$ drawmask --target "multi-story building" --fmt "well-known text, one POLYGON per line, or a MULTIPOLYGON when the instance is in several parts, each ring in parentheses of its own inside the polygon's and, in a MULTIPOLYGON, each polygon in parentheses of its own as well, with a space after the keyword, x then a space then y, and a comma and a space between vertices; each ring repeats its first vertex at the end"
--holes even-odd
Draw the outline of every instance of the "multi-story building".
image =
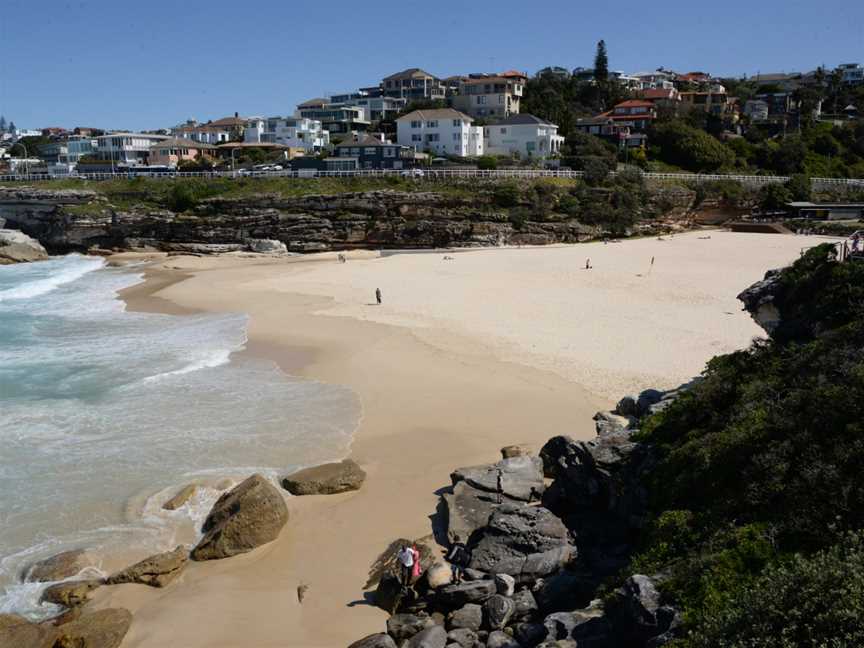
POLYGON ((536 74, 538 78, 546 76, 555 77, 564 80, 570 79, 571 75, 570 71, 566 68, 558 66, 548 66, 539 70, 536 74))
POLYGON ((676 76, 674 72, 663 70, 657 70, 648 72, 639 72, 629 75, 639 81, 641 85, 641 89, 645 90, 650 89, 670 89, 674 88, 674 83, 676 76))
POLYGON ((559 154, 565 138, 558 134, 558 126, 529 114, 520 114, 511 116, 484 127, 484 150, 485 154, 502 155, 517 154, 524 157, 545 158, 559 154))
POLYGON ((855 85, 864 84, 864 66, 858 63, 848 63, 839 65, 837 69, 842 75, 842 83, 850 85, 855 85))
POLYGON ((245 124, 244 141, 250 143, 278 144, 294 148, 303 148, 306 152, 319 151, 330 145, 329 132, 323 128, 321 121, 302 117, 281 117, 277 116, 268 118, 249 118, 245 124))
POLYGON ((339 135, 345 135, 357 132, 364 132, 369 129, 370 123, 363 107, 338 103, 333 103, 327 98, 316 98, 302 103, 297 106, 296 116, 321 122, 323 129, 329 131, 330 136, 339 135))
POLYGON ((460 83, 458 95, 451 98, 453 108, 470 116, 479 118, 490 117, 505 118, 511 115, 519 113, 521 99, 527 79, 527 75, 516 71, 509 71, 497 75, 469 77, 460 83))
POLYGON ((397 119, 397 140, 400 145, 407 146, 418 152, 430 151, 439 155, 453 155, 463 157, 481 156, 484 151, 483 128, 472 125, 473 120, 470 116, 450 108, 445 109, 416 110, 397 119))
POLYGON ((359 92, 333 95, 329 99, 330 104, 363 107, 366 118, 371 122, 376 122, 393 118, 406 107, 407 100, 402 98, 382 96, 380 90, 373 97, 366 88, 358 91, 359 92))
POLYGON ((716 115, 722 115, 728 113, 732 110, 733 103, 728 96, 723 86, 715 86, 711 90, 694 92, 680 92, 683 107, 688 109, 701 110, 716 115))
POLYGON ((768 120, 770 112, 769 109, 769 105, 766 101, 759 99, 752 99, 746 101, 743 108, 744 115, 752 122, 759 122, 768 120))
POLYGON ((216 149, 214 145, 183 138, 170 138, 151 145, 148 163, 152 165, 176 167, 181 161, 194 161, 201 156, 213 156, 216 149))
POLYGON ((60 161, 75 164, 82 158, 87 157, 94 157, 97 153, 97 141, 93 136, 74 135, 69 137, 66 143, 66 159, 60 161))
POLYGON ((443 100, 446 95, 446 88, 444 83, 438 78, 419 68, 410 68, 384 78, 381 83, 382 92, 384 96, 402 98, 409 101, 434 100, 443 100))
POLYGON ((184 139, 189 139, 201 143, 216 145, 231 141, 232 136, 235 136, 239 131, 231 127, 225 126, 213 126, 212 123, 200 124, 194 120, 189 120, 184 124, 174 127, 171 132, 174 137, 184 139))
POLYGON ((147 164, 150 156, 150 147, 154 144, 167 140, 168 136, 141 133, 121 132, 116 132, 97 137, 97 156, 102 160, 109 161, 114 165, 126 165, 135 166, 147 164))
POLYGON ((362 135, 340 143, 335 148, 335 156, 341 158, 348 158, 356 160, 356 169, 404 169, 405 159, 414 150, 409 147, 376 138, 370 135, 362 135))

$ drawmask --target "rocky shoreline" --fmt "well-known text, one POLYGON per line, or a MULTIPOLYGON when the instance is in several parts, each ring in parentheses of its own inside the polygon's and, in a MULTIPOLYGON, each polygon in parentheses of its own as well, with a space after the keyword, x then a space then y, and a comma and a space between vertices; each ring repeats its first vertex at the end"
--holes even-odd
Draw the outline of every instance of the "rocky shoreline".
POLYGON ((466 538, 470 560, 461 583, 451 583, 451 569, 436 550, 424 551, 423 573, 410 589, 402 586, 394 570, 383 571, 371 600, 391 615, 385 632, 370 635, 352 644, 351 648, 540 648, 637 646, 648 648, 664 645, 675 637, 680 621, 677 610, 665 602, 657 589, 663 575, 629 574, 616 590, 607 591, 604 586, 625 568, 643 525, 648 496, 639 479, 654 461, 651 447, 633 439, 643 418, 669 405, 686 387, 667 392, 648 390, 620 401, 614 411, 595 415, 596 439, 578 442, 564 435, 551 438, 536 457, 513 445, 502 449, 502 460, 494 464, 457 469, 451 476, 452 486, 441 495, 442 545, 459 536, 466 538))
MULTIPOLYGON (((132 622, 132 613, 119 607, 93 611, 89 607, 94 591, 101 587, 133 583, 158 588, 166 587, 178 577, 190 561, 219 560, 251 551, 276 539, 289 519, 288 507, 280 490, 261 475, 254 474, 221 495, 211 509, 201 528, 202 536, 193 549, 180 544, 172 550, 150 556, 104 578, 81 578, 93 564, 93 558, 86 549, 68 550, 27 566, 19 578, 26 583, 47 583, 40 597, 41 603, 56 605, 62 610, 53 618, 38 624, 16 614, 0 614, 0 647, 29 648, 115 648, 120 645, 132 622)), ((301 470, 285 477, 285 482, 296 486, 306 494, 325 494, 359 489, 366 474, 351 460, 301 470)), ((163 504, 164 509, 177 510, 195 494, 195 485, 187 485, 163 504)))
MULTIPOLYGON (((172 253, 205 254, 243 251, 304 253, 356 249, 415 249, 575 243, 601 237, 601 228, 585 225, 567 214, 550 214, 538 220, 516 207, 499 207, 489 195, 481 193, 468 197, 433 191, 416 192, 385 190, 291 197, 262 193, 237 198, 217 197, 204 199, 182 212, 144 205, 124 209, 110 204, 104 196, 92 190, 53 190, 24 187, 12 189, 0 188, 0 218, 41 242, 51 253, 114 251, 160 251, 172 253)), ((659 222, 636 225, 638 233, 669 232, 670 223, 659 222)))

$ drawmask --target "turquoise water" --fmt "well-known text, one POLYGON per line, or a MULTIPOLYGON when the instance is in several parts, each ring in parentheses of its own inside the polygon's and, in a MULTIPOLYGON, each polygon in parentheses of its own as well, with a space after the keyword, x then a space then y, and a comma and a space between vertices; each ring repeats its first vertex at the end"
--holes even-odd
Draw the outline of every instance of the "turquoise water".
POLYGON ((356 395, 344 388, 295 379, 283 373, 274 363, 235 355, 245 345, 247 316, 237 313, 178 316, 126 312, 116 292, 141 280, 135 273, 105 267, 101 259, 72 255, 37 263, 0 267, 0 611, 16 611, 38 616, 51 612, 38 604, 39 586, 18 584, 19 572, 30 562, 68 548, 89 548, 97 555, 134 548, 159 550, 173 546, 183 525, 193 528, 203 517, 220 491, 214 486, 226 476, 239 480, 256 470, 273 478, 297 467, 344 457, 360 414, 356 395), (160 504, 181 485, 194 480, 209 485, 187 506, 176 512, 163 511, 160 504))

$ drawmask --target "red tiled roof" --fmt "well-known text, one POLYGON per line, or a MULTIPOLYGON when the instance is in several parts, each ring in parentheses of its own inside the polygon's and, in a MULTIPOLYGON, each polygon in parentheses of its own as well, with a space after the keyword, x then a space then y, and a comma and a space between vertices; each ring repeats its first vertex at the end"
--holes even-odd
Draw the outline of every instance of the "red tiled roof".
POLYGON ((629 108, 636 107, 643 107, 650 108, 654 106, 651 102, 642 100, 635 99, 631 99, 617 104, 613 108, 621 108, 625 107, 629 108))
POLYGON ((655 89, 646 89, 641 91, 641 98, 647 101, 653 99, 664 99, 671 98, 676 95, 675 91, 672 89, 666 89, 659 88, 655 89))

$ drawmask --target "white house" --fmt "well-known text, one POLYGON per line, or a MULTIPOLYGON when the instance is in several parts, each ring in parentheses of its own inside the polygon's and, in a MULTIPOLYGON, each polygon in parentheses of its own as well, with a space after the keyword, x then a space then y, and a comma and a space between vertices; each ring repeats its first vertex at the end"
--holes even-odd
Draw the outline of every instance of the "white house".
POLYGON ((439 155, 454 155, 462 157, 471 157, 483 155, 484 151, 483 128, 471 125, 474 119, 456 110, 448 108, 442 109, 416 110, 397 119, 397 140, 400 145, 407 146, 419 152, 429 151, 439 155))
POLYGON ((743 110, 744 114, 753 122, 769 120, 769 104, 765 101, 756 99, 746 100, 743 110))
POLYGON ((565 137, 558 135, 558 126, 529 114, 517 114, 495 123, 484 127, 484 146, 486 154, 497 155, 508 155, 516 153, 524 157, 532 157, 543 158, 559 154, 565 137))
POLYGON ((100 159, 113 162, 114 164, 135 165, 147 164, 150 152, 150 147, 154 144, 169 139, 169 136, 140 133, 122 132, 117 132, 97 137, 97 154, 100 159))
POLYGON ((281 117, 277 116, 268 118, 252 118, 247 121, 244 136, 245 143, 261 143, 278 144, 291 147, 302 148, 308 151, 319 151, 330 145, 329 131, 323 129, 321 121, 299 117, 281 117))

